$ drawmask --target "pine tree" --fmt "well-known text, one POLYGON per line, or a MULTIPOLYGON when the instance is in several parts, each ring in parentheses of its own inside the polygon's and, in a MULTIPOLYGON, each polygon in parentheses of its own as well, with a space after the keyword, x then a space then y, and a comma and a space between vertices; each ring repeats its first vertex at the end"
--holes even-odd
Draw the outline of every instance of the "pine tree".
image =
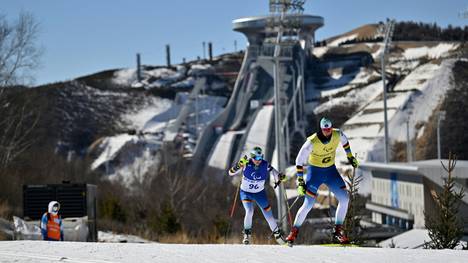
POLYGON ((349 198, 350 198, 348 206, 347 215, 344 224, 344 232, 348 237, 350 242, 354 244, 360 244, 363 242, 362 233, 362 228, 360 224, 361 217, 358 213, 362 208, 359 203, 359 194, 358 196, 359 185, 362 180, 361 176, 355 174, 355 169, 354 167, 351 177, 348 173, 349 182, 347 181, 349 192, 349 198))
POLYGON ((426 244, 426 248, 435 249, 452 249, 456 247, 463 235, 463 222, 458 217, 458 212, 461 200, 464 196, 464 190, 463 188, 458 192, 454 189, 455 183, 452 173, 456 165, 456 155, 450 153, 447 167, 441 162, 443 168, 448 173, 448 177, 444 181, 443 190, 439 193, 434 193, 433 197, 436 203, 436 208, 434 214, 425 213, 426 221, 425 225, 432 241, 426 244))

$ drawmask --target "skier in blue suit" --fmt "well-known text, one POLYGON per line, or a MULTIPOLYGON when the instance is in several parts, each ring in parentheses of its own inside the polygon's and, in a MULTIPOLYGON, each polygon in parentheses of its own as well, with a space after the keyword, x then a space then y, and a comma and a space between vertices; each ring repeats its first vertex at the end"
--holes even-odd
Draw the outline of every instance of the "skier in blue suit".
POLYGON ((252 224, 252 219, 254 211, 254 207, 253 202, 255 201, 262 211, 264 216, 267 221, 275 239, 280 244, 285 244, 285 241, 274 217, 264 188, 265 182, 271 172, 276 182, 277 180, 285 180, 285 174, 280 173, 269 164, 264 158, 261 147, 254 147, 250 154, 250 158, 243 156, 239 162, 229 170, 229 175, 232 176, 239 174, 242 170, 242 181, 240 187, 240 198, 245 209, 244 226, 244 234, 243 243, 247 245, 251 242, 252 224))

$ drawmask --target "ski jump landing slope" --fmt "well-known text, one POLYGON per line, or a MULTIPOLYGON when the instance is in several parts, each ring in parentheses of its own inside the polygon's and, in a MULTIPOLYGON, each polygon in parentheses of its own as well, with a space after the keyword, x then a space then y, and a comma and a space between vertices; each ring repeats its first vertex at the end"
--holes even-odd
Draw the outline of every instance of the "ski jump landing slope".
POLYGON ((225 263, 238 262, 266 262, 270 263, 283 262, 325 262, 352 263, 375 262, 381 263, 392 262, 430 263, 435 262, 455 263, 462 262, 467 262, 468 251, 456 250, 437 250, 382 248, 330 247, 314 246, 295 246, 291 248, 285 246, 271 245, 196 245, 164 244, 153 243, 145 244, 115 243, 90 243, 68 242, 22 241, 1 241, 0 246, 0 262, 15 262, 19 263, 30 262, 38 263, 47 262, 69 262, 92 263, 127 262, 161 262, 202 263, 221 262, 225 263))

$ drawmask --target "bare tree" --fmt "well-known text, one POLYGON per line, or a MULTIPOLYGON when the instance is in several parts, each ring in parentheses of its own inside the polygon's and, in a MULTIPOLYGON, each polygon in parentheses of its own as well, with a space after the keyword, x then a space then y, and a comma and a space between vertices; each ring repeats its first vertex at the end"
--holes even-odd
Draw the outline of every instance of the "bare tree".
POLYGON ((20 107, 7 106, 0 110, 2 117, 0 120, 0 129, 2 130, 0 133, 0 170, 5 167, 32 145, 34 141, 30 136, 34 129, 39 119, 39 115, 34 112, 32 112, 28 109, 29 105, 26 103, 20 107))
POLYGON ((38 34, 39 26, 31 14, 23 12, 19 14, 18 20, 11 23, 6 19, 5 15, 0 15, 0 95, 2 94, 7 86, 22 84, 27 84, 33 80, 33 72, 39 65, 39 59, 43 51, 37 46, 36 39, 38 34))
POLYGON ((158 180, 162 181, 167 191, 166 196, 170 206, 178 213, 182 214, 186 211, 188 207, 199 200, 207 189, 204 186, 203 180, 199 179, 194 176, 188 176, 187 172, 184 168, 188 164, 184 164, 184 161, 165 152, 163 155, 163 159, 164 163, 162 168, 162 175, 158 180), (176 158, 178 160, 173 164, 171 165, 167 164, 172 162, 168 160, 172 158, 176 158))
POLYGON ((19 100, 15 100, 13 95, 6 91, 10 86, 28 84, 32 79, 34 69, 38 67, 41 53, 41 49, 37 47, 36 40, 38 32, 38 25, 32 15, 28 13, 20 13, 18 19, 12 23, 7 20, 5 15, 0 15, 0 120, 0 171, 4 168, 29 147, 33 142, 30 135, 36 125, 39 118, 38 112, 31 108, 32 103, 30 99, 23 98, 19 100))

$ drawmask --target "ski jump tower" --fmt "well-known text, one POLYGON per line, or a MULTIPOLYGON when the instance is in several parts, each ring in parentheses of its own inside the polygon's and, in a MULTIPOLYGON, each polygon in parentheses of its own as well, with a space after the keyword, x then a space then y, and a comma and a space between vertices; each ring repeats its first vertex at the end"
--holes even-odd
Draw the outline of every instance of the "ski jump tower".
POLYGON ((315 40, 314 32, 324 24, 323 18, 318 16, 306 15, 302 13, 302 5, 304 1, 286 0, 270 0, 270 15, 241 18, 233 21, 233 30, 243 33, 248 38, 248 47, 230 99, 224 110, 210 125, 206 127, 198 141, 193 160, 196 164, 205 166, 210 172, 213 168, 224 175, 231 165, 254 146, 263 147, 267 160, 273 160, 273 164, 282 171, 290 161, 290 139, 296 132, 304 136, 305 123, 304 119, 305 91, 305 82, 304 73, 307 59, 311 55, 315 40))

